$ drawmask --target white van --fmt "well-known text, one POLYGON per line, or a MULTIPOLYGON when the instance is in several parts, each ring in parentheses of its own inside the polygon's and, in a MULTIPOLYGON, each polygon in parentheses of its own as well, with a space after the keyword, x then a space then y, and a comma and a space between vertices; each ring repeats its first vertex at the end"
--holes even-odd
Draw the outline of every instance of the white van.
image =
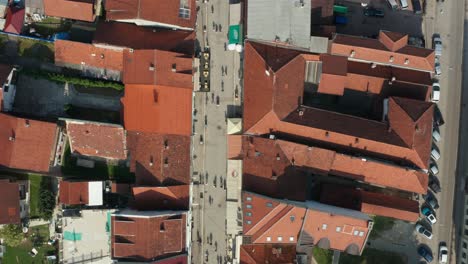
POLYGON ((396 10, 398 9, 398 5, 396 1, 397 0, 387 0, 387 2, 389 5, 391 9, 396 10))
POLYGON ((403 9, 408 9, 408 4, 407 0, 400 0, 402 10, 403 9))

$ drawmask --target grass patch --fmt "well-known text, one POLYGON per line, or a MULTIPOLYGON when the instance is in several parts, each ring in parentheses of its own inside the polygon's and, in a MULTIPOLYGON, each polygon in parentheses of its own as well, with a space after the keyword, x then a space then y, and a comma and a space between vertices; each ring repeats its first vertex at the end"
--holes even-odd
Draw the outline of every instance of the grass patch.
POLYGON ((333 256, 333 252, 330 250, 323 249, 316 246, 313 249, 313 256, 317 263, 320 264, 328 264, 332 263, 333 256))
POLYGON ((388 230, 392 229, 395 223, 395 220, 391 218, 380 216, 375 216, 373 217, 374 225, 373 223, 373 228, 370 235, 370 239, 375 239, 381 236, 382 233, 388 230))
POLYGON ((77 106, 70 104, 64 106, 65 113, 71 118, 85 120, 100 122, 112 123, 116 124, 120 124, 121 119, 120 118, 120 112, 116 111, 98 109, 86 108, 77 106))
POLYGON ((39 199, 41 182, 43 177, 40 175, 34 174, 30 174, 28 178, 29 178, 30 190, 30 218, 40 218, 39 203, 39 199))
POLYGON ((49 229, 48 225, 41 225, 41 226, 30 227, 28 234, 26 236, 27 240, 24 241, 20 246, 16 247, 11 247, 7 246, 6 251, 3 258, 3 263, 46 263, 45 258, 48 255, 55 255, 56 251, 55 247, 47 244, 47 242, 49 239, 49 229), (33 248, 37 249, 38 253, 34 258, 28 254, 33 248))
POLYGON ((19 38, 18 43, 18 55, 21 56, 33 58, 46 62, 54 62, 54 44, 46 41, 34 40, 26 38, 19 38))
POLYGON ((68 32, 70 29, 72 25, 71 21, 59 19, 60 18, 50 17, 46 17, 48 18, 41 20, 43 21, 37 22, 32 24, 31 27, 35 29, 37 33, 38 33, 42 36, 47 37, 59 32, 68 32))
POLYGON ((89 87, 112 89, 119 91, 124 91, 124 84, 119 82, 101 80, 89 78, 82 77, 77 75, 64 74, 45 71, 41 70, 42 71, 36 70, 29 70, 23 69, 21 72, 26 74, 35 78, 41 78, 49 80, 58 83, 67 83, 80 86, 89 87))
POLYGON ((134 173, 131 173, 129 168, 125 166, 121 165, 109 165, 104 162, 99 162, 95 161, 95 168, 87 168, 76 165, 77 157, 72 156, 69 144, 67 143, 64 154, 64 158, 61 169, 63 174, 67 176, 75 177, 80 179, 91 180, 114 180, 120 183, 135 183, 135 177, 134 173))
POLYGON ((392 252, 382 251, 370 248, 366 248, 361 256, 349 255, 345 253, 341 253, 340 258, 339 264, 373 264, 377 263, 382 264, 405 264, 406 262, 402 256, 392 252))

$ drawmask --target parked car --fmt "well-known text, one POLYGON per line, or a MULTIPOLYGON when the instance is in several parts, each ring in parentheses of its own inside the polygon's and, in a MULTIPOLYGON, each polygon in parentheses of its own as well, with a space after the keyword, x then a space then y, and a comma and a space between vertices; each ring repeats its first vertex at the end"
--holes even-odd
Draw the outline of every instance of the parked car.
POLYGON ((415 228, 417 232, 421 234, 425 237, 429 239, 432 239, 433 235, 431 232, 422 225, 419 223, 417 224, 416 224, 415 228))
POLYGON ((432 137, 435 142, 439 142, 441 139, 440 131, 438 127, 436 125, 433 129, 432 137))
POLYGON ((431 101, 435 103, 438 103, 440 99, 440 86, 439 82, 434 82, 432 86, 431 101))
POLYGON ((433 49, 434 47, 436 57, 440 57, 442 54, 442 50, 443 46, 442 44, 442 40, 439 34, 434 34, 433 37, 433 49))
POLYGON ((431 225, 435 224, 437 221, 436 217, 435 216, 430 208, 426 206, 424 206, 421 211, 423 215, 424 215, 431 225))
POLYGON ((436 126, 440 126, 444 125, 445 121, 444 120, 441 112, 440 111, 440 110, 437 105, 435 105, 434 114, 434 119, 433 117, 435 127, 436 126))
POLYGON ((434 161, 438 161, 440 158, 440 153, 438 149, 435 145, 433 145, 431 151, 431 156, 434 161))
POLYGON ((441 242, 439 248, 439 263, 442 264, 443 264, 447 263, 448 259, 448 249, 445 242, 441 242))
POLYGON ((434 175, 436 175, 440 172, 439 171, 437 164, 435 162, 431 162, 429 166, 429 168, 430 172, 434 175))
POLYGON ((427 193, 429 194, 423 195, 423 197, 428 205, 433 209, 435 210, 439 208, 439 205, 437 200, 434 195, 430 192, 427 193))
POLYGON ((434 193, 439 193, 441 190, 440 184, 436 176, 435 176, 431 174, 429 176, 429 184, 428 184, 431 189, 434 193))
POLYGON ((402 10, 403 9, 408 9, 408 4, 407 0, 400 0, 402 10))
POLYGON ((442 72, 441 71, 441 67, 440 63, 438 59, 436 59, 435 64, 435 74, 438 76, 440 76, 442 72))
POLYGON ((397 10, 399 7, 397 3, 396 4, 396 0, 387 0, 388 5, 389 5, 392 10, 397 10))
POLYGON ((426 247, 420 246, 422 247, 419 247, 417 251, 420 256, 424 258, 427 262, 432 262, 433 258, 432 254, 429 251, 426 247))
POLYGON ((364 10, 364 14, 365 16, 374 17, 384 17, 384 11, 380 9, 369 7, 365 9, 364 10))

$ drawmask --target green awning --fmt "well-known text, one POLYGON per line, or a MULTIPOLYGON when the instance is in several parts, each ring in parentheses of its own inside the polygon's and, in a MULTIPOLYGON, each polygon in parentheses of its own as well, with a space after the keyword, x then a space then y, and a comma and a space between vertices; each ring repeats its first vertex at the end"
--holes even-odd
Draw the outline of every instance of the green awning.
POLYGON ((243 40, 242 32, 242 28, 241 25, 233 25, 229 26, 229 44, 242 44, 243 40))

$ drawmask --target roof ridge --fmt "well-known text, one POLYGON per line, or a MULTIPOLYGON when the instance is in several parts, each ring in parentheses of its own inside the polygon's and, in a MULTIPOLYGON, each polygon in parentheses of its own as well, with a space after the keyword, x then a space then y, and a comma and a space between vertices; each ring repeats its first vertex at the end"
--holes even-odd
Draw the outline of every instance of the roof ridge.
MULTIPOLYGON (((261 229, 263 226, 258 225, 263 221, 260 220, 262 220, 266 217, 274 212, 282 210, 286 205, 282 203, 280 203, 277 205, 261 219, 246 232, 246 235, 250 235, 248 234, 254 231, 251 230, 255 230, 254 234, 249 234, 251 235, 251 236, 255 235, 258 231, 255 231, 256 229, 261 229)), ((267 200, 263 198, 259 198, 257 197, 253 199, 261 199, 266 201, 267 200)))
POLYGON ((258 231, 253 234, 252 233, 252 237, 254 242, 255 243, 258 238, 267 231, 274 227, 286 214, 295 208, 295 206, 288 204, 281 203, 278 205, 284 205, 284 209, 283 207, 280 212, 279 212, 267 221, 258 231))

